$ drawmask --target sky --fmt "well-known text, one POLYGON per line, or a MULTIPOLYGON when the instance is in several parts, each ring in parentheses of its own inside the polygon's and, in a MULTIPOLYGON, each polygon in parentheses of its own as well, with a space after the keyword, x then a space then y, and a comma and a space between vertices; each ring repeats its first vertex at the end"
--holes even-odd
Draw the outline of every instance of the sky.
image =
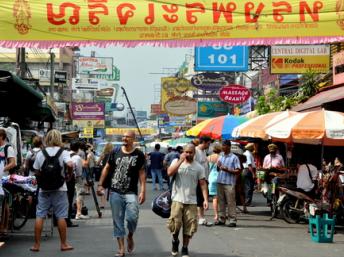
MULTIPOLYGON (((132 48, 114 47, 101 48, 89 47, 85 48, 81 48, 81 55, 86 56, 90 56, 92 51, 96 51, 96 57, 113 57, 114 63, 115 66, 120 69, 120 80, 119 84, 125 88, 127 95, 132 106, 137 110, 141 110, 150 112, 150 106, 157 98, 155 95, 156 87, 160 86, 160 78, 168 76, 171 74, 160 74, 172 72, 166 68, 179 68, 183 63, 187 55, 193 55, 193 48, 167 48, 161 47, 143 46, 132 48), (160 73, 158 74, 151 74, 153 73, 160 73)), ((118 95, 118 102, 125 104, 127 106, 125 98, 123 97, 122 90, 118 95)))

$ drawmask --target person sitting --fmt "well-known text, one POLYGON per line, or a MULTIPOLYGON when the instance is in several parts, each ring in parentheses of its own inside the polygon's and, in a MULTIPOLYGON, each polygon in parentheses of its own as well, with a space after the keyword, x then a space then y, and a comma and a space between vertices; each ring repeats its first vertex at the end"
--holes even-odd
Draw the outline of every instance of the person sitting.
POLYGON ((263 168, 266 169, 277 168, 275 169, 282 168, 285 166, 283 158, 280 154, 277 153, 278 147, 274 144, 269 144, 268 146, 269 154, 266 155, 263 162, 263 168))
POLYGON ((297 184, 297 188, 302 190, 303 191, 308 195, 311 197, 315 197, 316 185, 315 181, 318 177, 318 171, 316 167, 312 164, 310 160, 306 159, 305 159, 298 164, 297 184))

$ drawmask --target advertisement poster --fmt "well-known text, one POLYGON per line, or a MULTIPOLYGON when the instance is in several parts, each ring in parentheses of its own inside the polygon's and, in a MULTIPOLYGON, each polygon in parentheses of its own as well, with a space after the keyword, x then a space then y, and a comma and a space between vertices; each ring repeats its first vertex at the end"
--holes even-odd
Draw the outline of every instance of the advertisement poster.
POLYGON ((170 99, 177 96, 181 96, 186 94, 188 90, 189 91, 195 90, 195 88, 191 85, 190 81, 186 79, 182 79, 174 77, 163 77, 165 78, 161 78, 161 110, 162 112, 166 111, 165 106, 166 102, 170 99))
POLYGON ((104 103, 72 103, 71 106, 71 115, 73 120, 104 120, 104 113, 105 109, 104 107, 104 103))
POLYGON ((200 119, 217 117, 219 116, 226 115, 228 114, 229 107, 227 103, 219 101, 212 102, 206 101, 198 101, 197 116, 197 118, 202 118, 200 119))
POLYGON ((330 45, 285 45, 283 46, 271 46, 271 61, 270 65, 271 69, 271 74, 299 74, 306 73, 312 71, 318 73, 327 73, 330 68, 330 45))
POLYGON ((78 70, 79 74, 102 75, 112 75, 113 58, 109 57, 79 57, 78 60, 78 70))

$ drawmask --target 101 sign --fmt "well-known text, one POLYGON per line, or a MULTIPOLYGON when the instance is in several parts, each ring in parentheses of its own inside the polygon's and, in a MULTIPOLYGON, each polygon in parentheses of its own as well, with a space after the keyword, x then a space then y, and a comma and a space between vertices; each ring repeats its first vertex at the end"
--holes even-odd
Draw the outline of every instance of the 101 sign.
POLYGON ((248 71, 248 47, 244 46, 215 46, 213 47, 199 47, 195 48, 195 70, 198 71, 248 71))

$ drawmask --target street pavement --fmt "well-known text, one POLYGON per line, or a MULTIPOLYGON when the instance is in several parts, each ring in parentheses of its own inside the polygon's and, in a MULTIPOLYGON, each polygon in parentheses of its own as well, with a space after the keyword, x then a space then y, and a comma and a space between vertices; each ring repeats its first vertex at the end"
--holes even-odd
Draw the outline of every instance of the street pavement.
MULTIPOLYGON (((268 207, 265 206, 266 201, 259 192, 254 194, 254 207, 248 207, 249 213, 245 214, 238 213, 238 223, 236 228, 214 226, 210 227, 200 226, 189 247, 189 255, 200 257, 300 257, 329 257, 344 256, 344 228, 338 228, 338 233, 334 235, 334 243, 318 243, 312 242, 308 233, 306 224, 289 224, 280 219, 270 220, 268 207)), ((11 234, 4 247, 0 248, 0 257, 28 257, 32 256, 39 257, 53 257, 57 256, 74 257, 111 257, 116 253, 116 246, 112 237, 112 220, 109 205, 103 211, 103 218, 98 218, 91 195, 87 196, 86 201, 90 216, 90 220, 74 221, 80 226, 68 229, 68 239, 75 249, 68 252, 60 252, 57 228, 54 228, 53 236, 45 229, 41 246, 41 251, 36 253, 28 251, 33 242, 33 220, 29 221, 24 228, 11 234)), ((169 233, 166 227, 166 220, 155 215, 151 210, 151 200, 159 191, 152 191, 150 182, 147 186, 147 199, 140 209, 140 218, 138 228, 135 234, 135 242, 136 246, 135 253, 131 256, 142 257, 158 257, 170 256, 171 240, 169 233)), ((208 210, 208 220, 212 220, 213 210, 208 210)), ((45 227, 49 227, 49 220, 45 227)))

